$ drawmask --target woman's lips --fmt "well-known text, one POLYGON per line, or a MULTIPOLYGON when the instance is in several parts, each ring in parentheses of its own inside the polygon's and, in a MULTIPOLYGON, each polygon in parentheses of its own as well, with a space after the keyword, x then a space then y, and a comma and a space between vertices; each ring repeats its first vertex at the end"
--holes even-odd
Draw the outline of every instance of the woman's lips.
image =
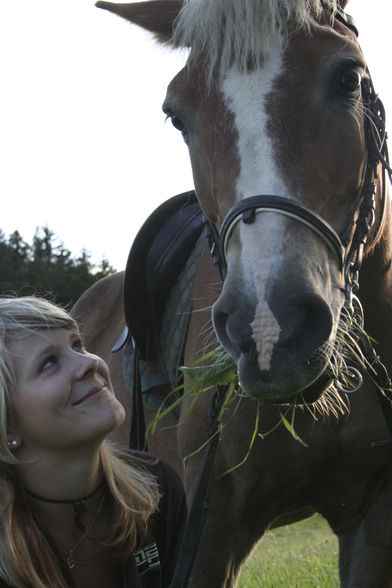
POLYGON ((96 387, 91 390, 86 394, 79 400, 77 402, 73 403, 74 406, 80 404, 89 398, 96 395, 97 394, 106 387, 104 386, 98 386, 100 387, 96 387))

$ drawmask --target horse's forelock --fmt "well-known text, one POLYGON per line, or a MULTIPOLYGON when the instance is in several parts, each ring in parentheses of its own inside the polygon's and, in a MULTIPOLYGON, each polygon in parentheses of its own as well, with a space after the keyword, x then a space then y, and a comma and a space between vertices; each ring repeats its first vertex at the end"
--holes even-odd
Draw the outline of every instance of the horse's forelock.
MULTIPOLYGON (((173 41, 176 46, 191 47, 195 56, 201 53, 207 58, 209 77, 217 64, 222 74, 232 65, 245 72, 250 63, 260 65, 268 54, 272 46, 283 43, 287 32, 288 23, 297 29, 305 28, 309 29, 323 11, 326 3, 321 0, 185 0, 175 24, 173 41)), ((332 14, 337 8, 338 0, 329 0, 328 5, 332 14)))

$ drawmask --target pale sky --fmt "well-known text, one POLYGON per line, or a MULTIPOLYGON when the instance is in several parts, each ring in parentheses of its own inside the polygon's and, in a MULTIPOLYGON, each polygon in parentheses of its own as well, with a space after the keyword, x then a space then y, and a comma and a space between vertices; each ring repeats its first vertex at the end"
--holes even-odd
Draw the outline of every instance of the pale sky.
MULTIPOLYGON (((180 135, 165 118, 161 109, 167 85, 186 60, 185 54, 162 49, 148 34, 105 11, 95 9, 93 0, 0 0, 0 190, 2 206, 0 226, 7 236, 16 228, 29 243, 37 226, 48 225, 75 256, 85 247, 92 255, 93 262, 105 257, 118 269, 124 268, 132 241, 142 223, 161 201, 193 187, 187 150, 180 135)), ((391 56, 390 27, 392 8, 391 0, 351 0, 347 10, 356 20, 360 33, 360 41, 377 89, 389 114, 392 118, 392 87, 389 61, 391 56)))

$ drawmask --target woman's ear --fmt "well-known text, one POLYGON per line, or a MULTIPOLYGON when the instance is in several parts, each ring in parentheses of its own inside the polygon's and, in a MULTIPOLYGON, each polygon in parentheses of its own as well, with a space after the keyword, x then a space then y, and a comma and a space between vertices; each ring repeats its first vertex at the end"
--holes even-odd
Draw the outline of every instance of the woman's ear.
POLYGON ((10 450, 14 450, 18 449, 21 445, 22 444, 22 440, 20 436, 15 432, 11 430, 8 430, 7 435, 7 444, 10 450))

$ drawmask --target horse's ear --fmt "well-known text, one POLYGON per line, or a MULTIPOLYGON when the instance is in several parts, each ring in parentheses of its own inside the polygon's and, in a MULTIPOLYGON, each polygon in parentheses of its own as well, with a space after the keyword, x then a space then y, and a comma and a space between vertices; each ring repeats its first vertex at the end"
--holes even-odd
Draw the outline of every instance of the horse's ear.
POLYGON ((155 34, 158 40, 164 43, 169 42, 173 31, 173 24, 182 6, 182 0, 148 0, 148 1, 128 3, 115 3, 103 1, 96 2, 96 7, 104 9, 116 14, 137 25, 155 34))

